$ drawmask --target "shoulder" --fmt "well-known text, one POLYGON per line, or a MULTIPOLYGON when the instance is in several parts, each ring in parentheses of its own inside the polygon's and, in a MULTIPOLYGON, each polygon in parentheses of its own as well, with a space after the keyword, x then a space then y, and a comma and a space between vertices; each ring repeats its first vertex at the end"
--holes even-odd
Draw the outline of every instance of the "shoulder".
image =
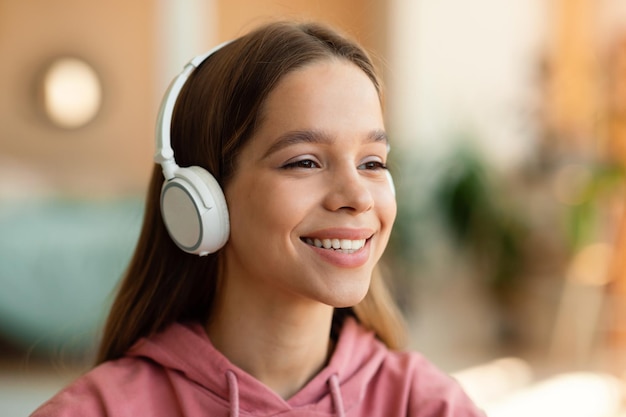
POLYGON ((346 381, 341 391, 349 397, 357 396, 363 400, 362 408, 370 411, 370 415, 425 417, 484 417, 466 394, 458 382, 418 352, 390 350, 369 331, 354 321, 346 321, 339 339, 337 356, 333 360, 343 360, 335 368, 339 374, 345 375, 346 381))
POLYGON ((395 386, 398 393, 403 391, 409 412, 408 415, 415 416, 431 416, 444 417, 453 416, 464 417, 485 416, 474 404, 457 381, 452 377, 440 369, 418 352, 399 351, 389 351, 381 364, 380 373, 390 386, 395 386))
POLYGON ((140 358, 133 358, 125 357, 120 359, 106 362, 96 367, 77 379, 54 396, 35 411, 30 417, 60 417, 91 416, 95 417, 106 416, 156 415, 149 412, 151 400, 171 394, 162 390, 164 384, 160 382, 167 377, 163 368, 158 365, 140 358), (146 386, 152 388, 146 390, 146 386))

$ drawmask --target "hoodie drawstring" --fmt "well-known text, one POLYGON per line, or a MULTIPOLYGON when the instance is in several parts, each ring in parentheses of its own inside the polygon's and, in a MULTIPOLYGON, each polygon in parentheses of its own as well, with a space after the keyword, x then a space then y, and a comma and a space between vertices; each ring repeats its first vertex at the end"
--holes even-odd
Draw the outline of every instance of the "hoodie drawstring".
POLYGON ((238 382, 236 376, 234 372, 229 369, 226 374, 229 390, 229 399, 231 408, 230 413, 230 417, 239 417, 239 397, 238 382))
POLYGON ((331 375, 329 380, 331 396, 332 397, 337 417, 345 417, 345 413, 343 405, 343 402, 340 389, 339 380, 337 374, 331 375))
MULTIPOLYGON (((229 391, 229 399, 231 408, 230 413, 230 417, 239 417, 239 393, 237 377, 232 370, 228 370, 226 373, 229 391)), ((339 382, 337 374, 332 374, 329 379, 330 390, 331 396, 337 417, 345 417, 345 415, 339 382)))

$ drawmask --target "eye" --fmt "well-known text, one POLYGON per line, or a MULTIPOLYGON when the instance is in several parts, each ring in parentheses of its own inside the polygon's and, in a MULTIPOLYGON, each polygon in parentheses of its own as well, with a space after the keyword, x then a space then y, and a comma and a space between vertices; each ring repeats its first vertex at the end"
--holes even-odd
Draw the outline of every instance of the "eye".
POLYGON ((320 166, 318 163, 310 159, 301 159, 303 160, 299 160, 291 162, 290 162, 282 166, 283 169, 308 169, 319 168, 320 166))
POLYGON ((365 170, 386 170, 387 166, 383 163, 379 161, 368 161, 358 166, 358 169, 365 170))

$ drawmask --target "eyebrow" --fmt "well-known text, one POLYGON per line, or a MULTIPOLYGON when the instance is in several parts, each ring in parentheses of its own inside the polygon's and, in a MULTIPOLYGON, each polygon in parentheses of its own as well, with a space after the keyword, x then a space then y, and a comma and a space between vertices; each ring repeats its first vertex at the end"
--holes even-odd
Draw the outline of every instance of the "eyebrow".
MULTIPOLYGON (((272 154, 280 150, 290 146, 302 143, 327 144, 331 144, 334 140, 333 137, 325 132, 317 130, 298 130, 296 131, 289 131, 280 136, 269 148, 265 153, 263 158, 266 158, 272 154)), ((373 143, 380 142, 388 145, 388 139, 385 130, 373 130, 367 134, 364 140, 367 143, 373 143)))

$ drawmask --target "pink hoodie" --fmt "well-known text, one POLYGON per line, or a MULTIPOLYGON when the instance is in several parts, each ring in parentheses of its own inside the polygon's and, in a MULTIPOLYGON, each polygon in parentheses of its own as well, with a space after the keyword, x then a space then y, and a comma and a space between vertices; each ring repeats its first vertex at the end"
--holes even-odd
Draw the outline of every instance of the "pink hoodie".
POLYGON ((193 416, 282 416, 309 416, 452 417, 484 416, 471 402, 455 381, 437 369, 417 353, 391 352, 369 332, 352 319, 348 319, 343 327, 334 353, 327 367, 290 399, 285 400, 250 375, 235 366, 213 347, 200 324, 174 324, 163 332, 149 338, 140 340, 123 358, 105 363, 95 368, 77 380, 39 408, 31 417, 108 416, 149 416, 154 417, 193 416))

